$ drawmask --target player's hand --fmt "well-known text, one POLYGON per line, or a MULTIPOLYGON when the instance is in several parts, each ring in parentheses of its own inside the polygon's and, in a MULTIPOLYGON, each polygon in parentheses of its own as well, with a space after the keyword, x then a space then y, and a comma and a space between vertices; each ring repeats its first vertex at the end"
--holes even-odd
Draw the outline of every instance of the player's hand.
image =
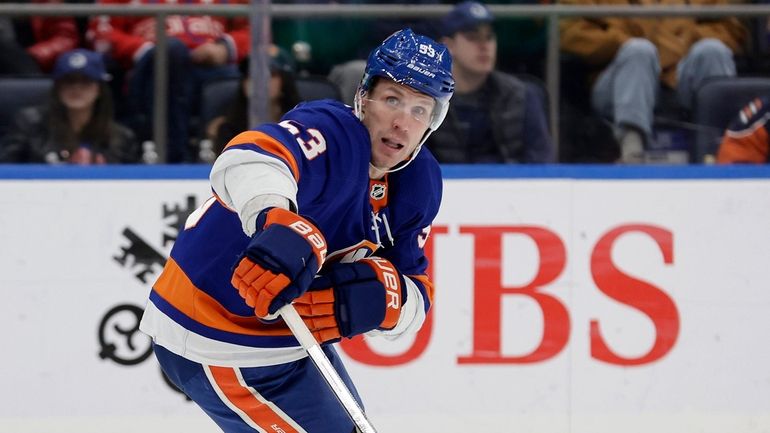
POLYGON ((282 208, 269 208, 262 211, 257 218, 257 230, 237 263, 231 281, 249 306, 253 307, 257 316, 263 318, 274 313, 281 307, 306 291, 325 259, 327 247, 324 237, 314 225, 301 216, 282 208))
POLYGON ((406 294, 404 279, 392 263, 385 259, 377 257, 372 257, 352 263, 337 263, 315 279, 306 293, 294 300, 294 306, 319 343, 334 341, 344 337, 350 337, 376 329, 392 329, 398 322, 406 294))

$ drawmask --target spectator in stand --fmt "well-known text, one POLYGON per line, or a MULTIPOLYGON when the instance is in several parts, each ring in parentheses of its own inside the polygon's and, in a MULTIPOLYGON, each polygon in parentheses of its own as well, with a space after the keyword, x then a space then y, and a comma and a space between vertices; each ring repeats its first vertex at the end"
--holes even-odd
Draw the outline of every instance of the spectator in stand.
MULTIPOLYGON (((207 138, 213 141, 215 155, 219 155, 225 146, 235 135, 256 125, 249 125, 249 94, 251 90, 251 81, 249 75, 249 60, 247 56, 239 64, 241 78, 234 98, 226 113, 211 120, 206 127, 207 138)), ((270 67, 271 77, 268 87, 268 107, 270 118, 258 121, 262 123, 269 122, 278 123, 283 115, 297 105, 300 101, 295 79, 295 69, 293 60, 287 52, 275 45, 270 46, 270 67)))
POLYGON ((448 47, 453 59, 452 73, 455 79, 455 93, 444 123, 427 141, 427 145, 440 163, 555 163, 555 148, 549 133, 545 109, 534 88, 515 77, 495 69, 497 46, 496 35, 492 25, 494 18, 486 6, 477 2, 469 1, 458 4, 442 21, 443 36, 440 41, 448 47))
POLYGON ((113 121, 112 100, 107 82, 109 78, 100 54, 82 49, 75 49, 61 55, 57 60, 53 71, 54 85, 49 103, 45 106, 24 108, 17 115, 13 129, 5 136, 0 144, 0 162, 21 163, 46 163, 50 164, 65 163, 82 164, 133 163, 139 160, 138 148, 133 132, 113 121))
MULTIPOLYGON (((694 92, 705 80, 715 77, 736 76, 736 69, 733 54, 740 51, 747 38, 746 28, 734 17, 684 17, 644 18, 592 17, 563 19, 560 24, 561 46, 563 51, 576 56, 592 67, 594 74, 591 96, 592 107, 601 115, 612 119, 620 146, 620 163, 640 163, 644 161, 644 150, 653 138, 653 112, 661 84, 676 91, 678 102, 685 109, 690 109, 694 92)), ((651 5, 672 5, 676 4, 703 5, 727 4, 729 0, 653 0, 641 2, 626 0, 559 0, 562 4, 591 6, 632 4, 651 5)))
MULTIPOLYGON (((191 107, 197 107, 202 83, 212 79, 238 77, 237 62, 244 58, 249 51, 250 39, 247 17, 228 17, 171 15, 166 18, 166 31, 168 38, 168 122, 167 163, 194 162, 190 147, 190 125, 191 107)), ((155 17, 112 16, 99 16, 92 20, 87 37, 98 51, 109 53, 123 68, 129 71, 128 86, 129 101, 134 105, 134 113, 142 117, 138 127, 142 139, 151 139, 154 83, 155 17)), ((175 0, 97 0, 101 4, 177 4, 175 0)), ((247 0, 192 0, 184 2, 194 13, 196 4, 226 3, 248 4, 247 0)))
POLYGON ((770 116, 770 96, 756 98, 740 110, 725 132, 717 154, 717 163, 721 164, 744 163, 762 164, 770 162, 770 133, 767 123, 770 116))
MULTIPOLYGON (((0 74, 15 75, 30 75, 50 72, 57 57, 64 52, 78 47, 80 43, 80 33, 74 18, 57 16, 45 17, 32 16, 15 18, 0 17, 0 52, 4 53, 0 57, 0 74)), ((31 0, 23 3, 46 4, 65 3, 61 0, 31 0)))

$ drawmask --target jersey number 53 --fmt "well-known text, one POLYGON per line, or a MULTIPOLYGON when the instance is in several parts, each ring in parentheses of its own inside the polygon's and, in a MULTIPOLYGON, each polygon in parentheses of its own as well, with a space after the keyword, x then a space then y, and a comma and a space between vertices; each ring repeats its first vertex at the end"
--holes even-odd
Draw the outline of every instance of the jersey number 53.
POLYGON ((303 139, 300 135, 300 131, 290 120, 286 120, 279 123, 279 125, 288 130, 295 138, 305 156, 309 161, 326 151, 326 141, 321 132, 313 128, 309 128, 305 130, 310 137, 309 139, 303 139))

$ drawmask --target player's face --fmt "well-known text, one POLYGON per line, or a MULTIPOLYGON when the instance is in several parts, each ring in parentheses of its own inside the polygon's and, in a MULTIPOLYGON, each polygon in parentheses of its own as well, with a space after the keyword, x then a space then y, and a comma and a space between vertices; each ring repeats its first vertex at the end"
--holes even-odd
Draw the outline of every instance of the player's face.
POLYGON ((378 169, 385 171, 391 169, 399 163, 409 158, 421 140, 429 125, 435 102, 433 98, 405 86, 386 79, 379 79, 373 88, 362 101, 363 122, 369 132, 372 144, 372 165, 378 169))
POLYGON ((488 74, 494 69, 496 61, 497 42, 495 33, 491 25, 487 24, 483 24, 472 30, 459 32, 455 36, 443 39, 451 53, 453 60, 453 66, 459 70, 467 73, 480 74, 488 74))

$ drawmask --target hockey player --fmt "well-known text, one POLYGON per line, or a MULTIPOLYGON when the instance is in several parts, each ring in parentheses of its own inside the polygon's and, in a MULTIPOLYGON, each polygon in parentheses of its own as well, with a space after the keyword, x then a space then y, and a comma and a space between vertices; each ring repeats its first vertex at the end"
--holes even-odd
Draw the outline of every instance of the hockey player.
POLYGON ((264 124, 234 137, 213 165, 210 177, 214 196, 189 217, 152 292, 140 328, 153 338, 156 356, 167 376, 214 420, 225 432, 270 432, 346 433, 354 430, 354 425, 281 319, 274 315, 280 307, 291 301, 323 347, 325 353, 361 405, 359 397, 331 342, 365 333, 396 338, 419 330, 432 301, 433 286, 426 273, 428 264, 422 248, 440 204, 442 181, 438 163, 421 144, 443 121, 454 86, 450 56, 443 45, 405 29, 393 34, 370 54, 353 108, 332 100, 305 102, 286 114, 279 124, 264 124))

